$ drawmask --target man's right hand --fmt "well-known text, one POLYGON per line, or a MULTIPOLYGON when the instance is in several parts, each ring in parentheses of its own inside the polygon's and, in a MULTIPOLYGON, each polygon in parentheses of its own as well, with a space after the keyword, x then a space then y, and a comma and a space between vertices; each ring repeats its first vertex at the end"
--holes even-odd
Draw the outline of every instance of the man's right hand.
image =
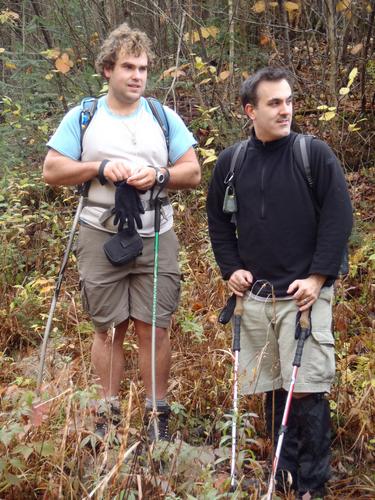
POLYGON ((124 164, 122 161, 109 161, 105 166, 103 172, 104 177, 108 180, 115 182, 120 182, 128 179, 132 174, 132 169, 124 164))
POLYGON ((228 282, 229 288, 233 293, 239 296, 243 296, 247 289, 252 285, 253 279, 252 273, 246 270, 240 269, 233 273, 230 277, 228 282))

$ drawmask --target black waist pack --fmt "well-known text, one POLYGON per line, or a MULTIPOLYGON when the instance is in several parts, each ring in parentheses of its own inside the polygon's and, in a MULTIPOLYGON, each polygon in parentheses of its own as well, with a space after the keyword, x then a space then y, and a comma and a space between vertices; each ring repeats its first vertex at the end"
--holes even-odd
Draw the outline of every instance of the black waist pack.
POLYGON ((132 261, 138 256, 142 254, 143 246, 143 242, 137 231, 131 233, 126 229, 113 236, 106 242, 104 243, 103 248, 106 256, 113 266, 122 266, 132 261))

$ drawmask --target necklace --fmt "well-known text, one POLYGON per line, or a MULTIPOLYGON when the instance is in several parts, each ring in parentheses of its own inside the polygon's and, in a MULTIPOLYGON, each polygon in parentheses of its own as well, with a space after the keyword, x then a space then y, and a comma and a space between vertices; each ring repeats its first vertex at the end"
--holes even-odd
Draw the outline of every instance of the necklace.
POLYGON ((130 137, 132 145, 136 146, 137 144, 136 130, 133 131, 125 121, 126 120, 122 120, 121 123, 123 124, 127 131, 130 137))
POLYGON ((133 146, 137 146, 137 135, 138 121, 139 115, 140 113, 138 111, 137 115, 133 121, 134 125, 134 128, 132 129, 127 122, 127 119, 125 119, 121 120, 121 122, 126 129, 131 140, 131 142, 133 146))

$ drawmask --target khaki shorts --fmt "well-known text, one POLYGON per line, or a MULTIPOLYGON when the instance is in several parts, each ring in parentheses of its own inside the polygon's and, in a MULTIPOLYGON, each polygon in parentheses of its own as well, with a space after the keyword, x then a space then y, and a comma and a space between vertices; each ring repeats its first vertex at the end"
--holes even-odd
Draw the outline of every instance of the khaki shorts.
MULTIPOLYGON (((239 356, 239 371, 240 391, 244 394, 259 393, 282 388, 289 390, 293 368, 293 362, 297 344, 295 337, 297 307, 294 300, 267 302, 260 302, 246 296, 244 303, 244 310, 241 323, 241 350, 239 356)), ((329 392, 335 373, 334 340, 331 329, 332 323, 332 311, 333 287, 322 288, 319 298, 313 306, 311 315, 312 333, 305 341, 301 364, 299 368, 295 385, 295 392, 329 392)))
MULTIPOLYGON (((103 250, 103 243, 112 236, 105 232, 97 230, 81 225, 78 236, 76 248, 80 278, 81 296, 84 309, 88 312, 97 331, 107 331, 113 323, 118 325, 130 317, 152 324, 154 253, 154 237, 143 238, 143 253, 132 262, 123 266, 115 267, 107 259, 103 250)), ((172 229, 159 236, 158 284, 157 293, 157 313, 156 326, 166 329, 169 325, 172 313, 176 310, 178 304, 180 288, 180 273, 178 263, 179 244, 175 233, 172 229)))

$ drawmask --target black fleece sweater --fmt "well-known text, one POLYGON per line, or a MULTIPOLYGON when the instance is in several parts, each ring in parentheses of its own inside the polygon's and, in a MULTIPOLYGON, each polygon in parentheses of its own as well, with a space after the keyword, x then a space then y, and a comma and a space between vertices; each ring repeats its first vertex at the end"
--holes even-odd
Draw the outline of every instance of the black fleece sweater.
MULTIPOLYGON (((331 149, 322 140, 312 140, 310 162, 314 186, 312 194, 302 169, 294 163, 292 146, 296 133, 291 133, 286 137, 264 144, 254 136, 250 139, 242 168, 236 174, 235 186, 238 208, 237 217, 237 228, 231 221, 231 216, 222 211, 225 189, 224 181, 229 169, 234 146, 229 147, 220 154, 211 179, 207 201, 209 232, 215 257, 224 279, 228 279, 235 270, 245 269, 251 272, 257 285, 267 282, 272 285, 275 295, 279 297, 286 296, 288 285, 296 279, 303 279, 312 274, 320 274, 328 277, 324 285, 329 286, 337 276, 343 254, 352 226, 352 208, 342 168, 331 149), (320 213, 315 212, 318 205, 320 213)), ((271 290, 258 287, 254 287, 254 292, 267 296, 271 290)))

